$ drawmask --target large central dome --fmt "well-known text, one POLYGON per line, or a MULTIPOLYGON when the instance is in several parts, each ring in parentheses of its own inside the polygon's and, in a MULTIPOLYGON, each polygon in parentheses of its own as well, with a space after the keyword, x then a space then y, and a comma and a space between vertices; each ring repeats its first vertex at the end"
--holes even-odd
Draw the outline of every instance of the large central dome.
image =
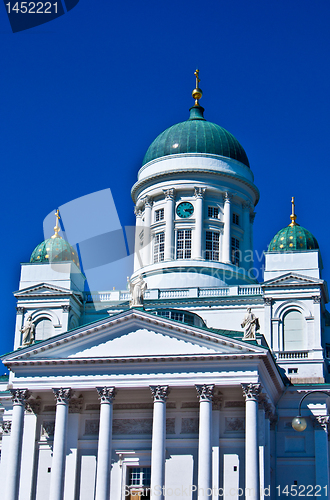
POLYGON ((198 105, 194 105, 190 110, 190 118, 186 121, 176 124, 162 132, 151 144, 146 153, 143 161, 143 165, 153 160, 161 157, 185 153, 200 153, 216 155, 236 160, 249 167, 249 162, 246 154, 243 148, 236 138, 228 131, 216 124, 206 121, 203 115, 204 109, 198 105))

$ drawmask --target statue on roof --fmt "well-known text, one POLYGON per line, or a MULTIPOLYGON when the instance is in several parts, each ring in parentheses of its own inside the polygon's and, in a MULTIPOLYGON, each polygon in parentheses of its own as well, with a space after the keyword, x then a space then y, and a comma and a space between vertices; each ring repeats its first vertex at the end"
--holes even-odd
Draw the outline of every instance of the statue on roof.
POLYGON ((147 288, 147 284, 143 279, 141 275, 140 274, 137 281, 133 283, 129 278, 129 289, 131 294, 130 307, 139 307, 143 306, 144 295, 145 291, 147 288))
POLYGON ((241 326, 244 330, 244 333, 243 340, 255 340, 256 338, 256 332, 260 329, 259 320, 252 312, 250 307, 247 307, 247 312, 245 316, 241 325, 241 326))
POLYGON ((19 329, 22 334, 22 346, 26 346, 30 345, 34 341, 35 335, 35 325, 33 321, 32 320, 32 316, 29 316, 23 327, 24 328, 19 329))

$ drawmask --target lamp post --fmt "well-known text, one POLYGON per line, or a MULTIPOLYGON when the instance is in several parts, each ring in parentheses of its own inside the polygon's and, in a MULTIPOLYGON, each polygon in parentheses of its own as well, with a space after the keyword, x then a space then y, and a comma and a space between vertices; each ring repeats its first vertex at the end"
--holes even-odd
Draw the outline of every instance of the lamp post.
POLYGON ((330 393, 329 391, 317 390, 311 390, 306 393, 301 399, 299 403, 298 410, 298 416, 293 418, 292 422, 292 426, 295 431, 301 432, 305 430, 307 426, 307 422, 305 418, 301 416, 301 406, 304 399, 311 394, 317 393, 321 393, 325 394, 330 397, 330 393))

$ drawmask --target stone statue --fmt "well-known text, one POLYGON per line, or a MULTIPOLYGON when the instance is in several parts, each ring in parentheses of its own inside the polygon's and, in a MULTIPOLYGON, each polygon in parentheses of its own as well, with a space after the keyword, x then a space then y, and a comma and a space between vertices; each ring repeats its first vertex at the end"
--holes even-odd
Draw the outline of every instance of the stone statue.
POLYGON ((241 325, 242 328, 244 328, 244 335, 243 340, 255 340, 256 338, 256 331, 260 329, 259 320, 251 311, 251 307, 247 307, 247 312, 245 316, 241 325))
POLYGON ((23 327, 20 331, 22 334, 22 345, 25 346, 29 345, 34 341, 35 335, 35 325, 32 320, 32 316, 29 316, 23 327))
POLYGON ((143 279, 141 275, 137 278, 139 279, 134 283, 130 280, 129 281, 129 288, 131 295, 130 307, 138 307, 143 305, 144 294, 147 287, 147 284, 143 279))

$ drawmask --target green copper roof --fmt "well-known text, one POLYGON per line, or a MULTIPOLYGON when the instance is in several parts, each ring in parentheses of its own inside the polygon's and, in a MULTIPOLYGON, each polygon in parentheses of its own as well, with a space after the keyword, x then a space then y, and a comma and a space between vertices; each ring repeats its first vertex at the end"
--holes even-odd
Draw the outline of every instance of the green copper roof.
POLYGON ((183 153, 204 153, 218 155, 233 159, 238 161, 249 167, 249 162, 246 154, 242 146, 232 134, 223 128, 213 123, 206 121, 203 115, 204 109, 200 106, 193 106, 190 110, 190 118, 186 121, 176 124, 162 132, 152 143, 148 149, 143 160, 143 165, 157 158, 183 153))
POLYGON ((318 243, 314 236, 306 229, 297 224, 292 226, 290 225, 279 231, 270 242, 268 249, 269 252, 285 252, 295 250, 295 251, 300 250, 301 251, 318 249, 319 247, 318 243))
POLYGON ((54 237, 46 240, 39 244, 34 250, 31 256, 30 261, 31 263, 50 262, 54 262, 73 261, 80 269, 79 259, 76 251, 67 241, 60 237, 54 237))

